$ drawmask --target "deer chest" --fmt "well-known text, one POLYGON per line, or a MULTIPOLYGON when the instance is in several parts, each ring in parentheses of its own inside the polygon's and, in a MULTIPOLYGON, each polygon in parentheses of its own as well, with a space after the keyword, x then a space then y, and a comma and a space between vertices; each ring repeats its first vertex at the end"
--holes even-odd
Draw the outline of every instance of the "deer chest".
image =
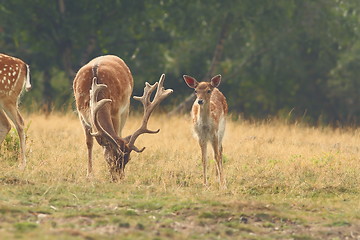
POLYGON ((197 137, 204 139, 202 138, 210 139, 211 137, 214 133, 214 126, 210 123, 212 122, 197 122, 196 124, 195 122, 194 129, 195 133, 199 136, 197 137))

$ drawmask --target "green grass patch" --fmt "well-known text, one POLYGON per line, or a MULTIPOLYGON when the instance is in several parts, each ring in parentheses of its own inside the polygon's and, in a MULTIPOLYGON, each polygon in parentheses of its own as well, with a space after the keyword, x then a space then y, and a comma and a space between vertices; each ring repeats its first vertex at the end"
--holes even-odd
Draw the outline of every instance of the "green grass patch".
POLYGON ((38 227, 38 224, 30 222, 18 222, 20 223, 15 223, 14 226, 15 230, 21 233, 23 233, 34 230, 35 229, 38 227))
POLYGON ((346 221, 336 221, 334 222, 333 222, 329 224, 327 224, 327 226, 334 227, 342 227, 351 226, 352 224, 350 222, 346 221))
POLYGON ((294 235, 290 236, 293 238, 291 239, 298 240, 314 240, 318 238, 314 238, 310 236, 303 234, 305 235, 294 235))
POLYGON ((215 219, 220 218, 227 218, 231 216, 232 214, 230 212, 224 211, 219 211, 209 212, 208 211, 201 213, 199 216, 199 218, 211 218, 215 219))

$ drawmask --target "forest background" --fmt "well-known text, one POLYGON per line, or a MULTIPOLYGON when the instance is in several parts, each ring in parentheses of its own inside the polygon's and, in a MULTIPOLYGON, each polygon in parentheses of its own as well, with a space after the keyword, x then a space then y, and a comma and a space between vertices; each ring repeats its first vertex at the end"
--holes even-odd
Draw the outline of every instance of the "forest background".
POLYGON ((223 79, 220 89, 227 97, 230 110, 235 118, 239 116, 252 119, 276 117, 300 120, 313 124, 357 124, 360 113, 359 95, 360 85, 360 2, 355 0, 230 0, 218 1, 186 0, 182 1, 172 0, 149 1, 141 0, 75 0, 18 0, 14 1, 0 1, 0 40, 1 52, 24 59, 31 67, 33 89, 22 97, 22 108, 32 111, 40 108, 47 112, 55 110, 66 111, 74 109, 74 100, 72 92, 72 81, 78 69, 94 57, 106 54, 114 54, 122 58, 131 69, 135 82, 134 95, 141 94, 145 81, 152 83, 158 80, 162 72, 166 74, 166 87, 175 89, 175 93, 165 103, 166 111, 179 111, 176 107, 192 94, 181 78, 184 73, 201 80, 206 79, 216 74, 221 74, 223 79))

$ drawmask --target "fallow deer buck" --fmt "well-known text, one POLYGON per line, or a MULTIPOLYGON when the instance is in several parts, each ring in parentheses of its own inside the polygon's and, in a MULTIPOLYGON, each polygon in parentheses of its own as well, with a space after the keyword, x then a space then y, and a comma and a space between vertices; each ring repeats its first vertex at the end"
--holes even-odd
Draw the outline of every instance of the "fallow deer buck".
POLYGON ((187 85, 191 88, 195 89, 196 99, 192 107, 191 114, 195 132, 198 138, 199 144, 201 149, 202 157, 203 171, 204 185, 207 185, 207 145, 209 140, 213 148, 216 165, 216 169, 220 184, 223 187, 227 187, 223 173, 222 150, 222 142, 225 130, 226 116, 228 109, 226 99, 222 93, 217 88, 221 81, 221 75, 214 76, 210 82, 198 82, 195 78, 185 75, 183 77, 187 85))
POLYGON ((18 133, 20 141, 20 159, 19 168, 24 169, 26 165, 25 146, 26 148, 25 139, 24 126, 24 122, 22 117, 18 109, 19 98, 22 91, 25 87, 26 91, 31 90, 30 75, 30 71, 29 66, 20 59, 3 54, 0 54, 0 144, 3 142, 7 134, 11 130, 11 125, 8 119, 9 118, 14 124, 18 133))
POLYGON ((148 121, 154 109, 167 97, 174 91, 170 89, 165 90, 163 86, 166 75, 162 74, 159 81, 152 85, 146 82, 143 96, 133 98, 143 103, 144 113, 141 127, 136 130, 132 135, 122 138, 121 133, 129 113, 130 99, 133 89, 133 77, 128 67, 123 60, 115 56, 108 55, 95 58, 81 68, 76 75, 73 84, 74 93, 79 117, 85 131, 86 141, 88 152, 88 162, 87 175, 92 175, 92 158, 93 136, 104 149, 104 157, 108 164, 111 176, 113 181, 121 179, 124 175, 124 169, 130 158, 131 151, 142 152, 145 148, 139 149, 134 145, 137 138, 144 133, 158 133, 160 129, 156 131, 152 131, 147 128, 148 121), (156 88, 158 88, 152 102, 150 96, 156 88))

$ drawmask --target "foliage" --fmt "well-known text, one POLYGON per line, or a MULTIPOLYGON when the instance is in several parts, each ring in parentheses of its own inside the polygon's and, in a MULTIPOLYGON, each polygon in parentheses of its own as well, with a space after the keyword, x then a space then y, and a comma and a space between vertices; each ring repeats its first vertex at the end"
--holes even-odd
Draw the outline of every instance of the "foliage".
POLYGON ((360 112, 358 101, 359 77, 358 57, 360 50, 359 33, 358 26, 360 22, 360 4, 356 1, 330 0, 305 1, 289 0, 265 1, 258 0, 192 1, 154 1, 108 0, 104 1, 84 0, 75 1, 63 0, 52 1, 42 0, 27 1, 26 0, 0 2, 0 42, 3 52, 20 57, 30 64, 33 72, 33 91, 24 96, 23 103, 27 106, 48 104, 56 108, 68 108, 72 101, 71 83, 75 73, 79 68, 93 57, 104 54, 115 54, 124 59, 132 70, 135 80, 134 95, 140 92, 145 81, 153 82, 165 71, 169 80, 167 84, 177 92, 167 104, 174 105, 182 101, 189 92, 181 77, 185 73, 200 79, 205 77, 212 63, 213 55, 223 28, 228 28, 222 48, 222 55, 214 71, 223 75, 223 82, 220 88, 228 98, 231 111, 241 113, 247 117, 266 117, 270 115, 284 116, 291 111, 295 118, 307 119, 312 122, 356 122, 360 112))

